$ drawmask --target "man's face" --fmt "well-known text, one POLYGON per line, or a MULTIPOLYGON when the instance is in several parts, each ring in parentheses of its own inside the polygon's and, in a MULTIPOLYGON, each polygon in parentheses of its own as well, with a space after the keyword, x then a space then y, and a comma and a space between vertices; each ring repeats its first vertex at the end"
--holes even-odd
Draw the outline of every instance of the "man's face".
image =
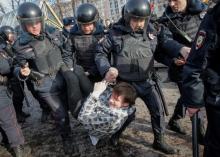
POLYGON ((116 94, 113 92, 112 93, 112 94, 109 100, 109 102, 108 102, 110 107, 113 108, 120 108, 129 106, 129 104, 124 102, 124 97, 116 94))
POLYGON ((70 29, 75 25, 68 25, 63 27, 68 31, 72 30, 70 29))
POLYGON ((37 22, 32 24, 26 24, 26 30, 30 33, 36 36, 39 36, 41 32, 41 28, 42 26, 40 21, 37 22))
POLYGON ((91 23, 87 24, 81 24, 81 28, 84 34, 89 35, 87 34, 92 34, 93 30, 94 32, 94 27, 95 29, 94 23, 91 23))
POLYGON ((134 32, 139 30, 143 30, 145 25, 145 19, 139 18, 131 18, 130 22, 130 26, 134 32))
POLYGON ((15 34, 13 33, 9 33, 8 36, 8 41, 7 42, 11 44, 13 44, 15 40, 15 34))
POLYGON ((174 13, 181 12, 185 12, 187 5, 187 0, 169 0, 169 3, 168 3, 174 13))

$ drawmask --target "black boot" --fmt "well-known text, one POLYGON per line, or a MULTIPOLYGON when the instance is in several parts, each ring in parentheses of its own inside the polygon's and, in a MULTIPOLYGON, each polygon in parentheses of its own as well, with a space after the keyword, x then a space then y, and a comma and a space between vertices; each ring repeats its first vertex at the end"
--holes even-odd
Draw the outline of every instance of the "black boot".
POLYGON ((170 130, 171 130, 180 134, 185 135, 186 135, 186 131, 181 125, 181 123, 179 119, 177 119, 171 118, 168 124, 170 130))
POLYGON ((201 119, 198 119, 198 126, 197 124, 198 128, 197 132, 198 136, 198 143, 201 145, 205 145, 205 136, 206 128, 204 122, 201 121, 201 119))
POLYGON ((31 151, 30 147, 26 146, 18 145, 17 147, 13 147, 13 157, 30 157, 31 155, 31 151))
POLYGON ((41 118, 41 122, 44 123, 48 120, 50 115, 50 111, 47 111, 43 110, 42 113, 41 118))
POLYGON ((175 149, 170 146, 165 142, 164 135, 160 134, 156 134, 158 135, 155 135, 154 139, 153 148, 162 152, 166 154, 174 154, 176 153, 175 149))

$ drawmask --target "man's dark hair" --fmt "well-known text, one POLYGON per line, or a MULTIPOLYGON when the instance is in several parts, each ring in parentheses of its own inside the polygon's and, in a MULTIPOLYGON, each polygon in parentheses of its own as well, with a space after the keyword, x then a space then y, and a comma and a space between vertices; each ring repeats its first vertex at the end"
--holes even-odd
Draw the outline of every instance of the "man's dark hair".
POLYGON ((122 82, 118 83, 118 84, 114 86, 113 91, 114 93, 118 95, 122 95, 124 97, 124 101, 125 103, 129 103, 129 105, 134 105, 135 103, 136 97, 137 99, 137 94, 135 88, 131 85, 125 82, 122 82))

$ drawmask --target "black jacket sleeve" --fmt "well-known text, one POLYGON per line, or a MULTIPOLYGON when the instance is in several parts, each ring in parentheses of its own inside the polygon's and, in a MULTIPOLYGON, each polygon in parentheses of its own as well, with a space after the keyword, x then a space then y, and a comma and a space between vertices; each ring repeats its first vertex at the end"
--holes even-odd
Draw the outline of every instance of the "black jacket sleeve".
POLYGON ((211 48, 215 42, 214 40, 215 40, 216 33, 214 33, 213 29, 209 29, 213 24, 214 23, 209 20, 211 19, 209 15, 206 15, 206 16, 201 24, 200 28, 195 39, 194 43, 193 43, 191 51, 186 63, 183 69, 183 92, 182 96, 186 106, 190 107, 197 108, 204 106, 204 85, 203 81, 202 76, 207 67, 209 63, 209 57, 208 55, 211 48))
POLYGON ((63 40, 63 46, 62 57, 64 62, 67 66, 67 67, 71 69, 72 67, 73 69, 74 64, 73 66, 74 60, 73 62, 74 56, 74 50, 73 45, 71 39, 72 38, 63 38, 64 42, 63 40))
POLYGON ((111 33, 109 34, 107 34, 98 44, 96 48, 96 52, 97 52, 95 56, 95 61, 98 69, 101 75, 104 76, 105 74, 109 69, 111 67, 109 59, 109 55, 110 57, 112 52, 113 46, 113 41, 111 37, 111 33))

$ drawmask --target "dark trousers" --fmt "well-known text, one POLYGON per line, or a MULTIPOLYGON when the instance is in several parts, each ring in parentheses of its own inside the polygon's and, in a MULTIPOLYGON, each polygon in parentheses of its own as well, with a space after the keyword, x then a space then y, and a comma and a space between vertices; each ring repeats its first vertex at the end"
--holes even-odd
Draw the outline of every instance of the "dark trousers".
POLYGON ((16 116, 13 105, 8 105, 1 108, 0 109, 0 126, 6 135, 8 139, 8 141, 11 147, 16 147, 16 146, 24 144, 24 138, 21 130, 20 127, 17 122, 16 116))
MULTIPOLYGON (((24 82, 20 81, 16 78, 15 77, 10 80, 10 89, 11 89, 13 93, 12 95, 12 99, 16 114, 20 114, 22 112, 24 97, 24 82)), ((34 98, 38 100, 39 102, 41 109, 49 112, 51 110, 47 107, 48 106, 43 103, 45 102, 41 102, 40 99, 38 99, 38 97, 37 93, 33 90, 33 86, 30 82, 30 80, 28 80, 26 81, 28 89, 32 94, 34 98)))
POLYGON ((13 77, 10 81, 10 87, 13 93, 12 95, 12 99, 13 103, 16 113, 17 114, 21 113, 22 111, 24 96, 23 92, 24 86, 24 82, 18 80, 18 79, 14 77, 14 79, 13 77))
POLYGON ((91 93, 93 89, 93 85, 92 84, 88 78, 85 74, 83 69, 81 66, 75 65, 73 72, 68 70, 61 73, 63 74, 66 83, 67 89, 68 106, 69 110, 73 113, 75 109, 77 104, 79 101, 80 100, 86 97, 91 93))
POLYGON ((68 118, 67 107, 66 95, 65 88, 66 90, 65 82, 63 77, 60 73, 56 73, 58 74, 51 76, 47 76, 37 82, 32 82, 33 84, 33 91, 37 93, 37 97, 39 100, 40 101, 49 106, 52 112, 54 118, 56 122, 57 128, 62 137, 63 137, 67 136, 70 132, 69 117, 68 118))
POLYGON ((214 107, 210 105, 207 105, 206 108, 208 123, 206 134, 206 141, 204 151, 204 157, 220 157, 220 108, 214 107))
POLYGON ((49 113, 51 111, 50 107, 46 104, 45 103, 43 100, 42 102, 38 95, 36 91, 35 92, 34 87, 30 80, 28 79, 26 82, 27 87, 28 89, 36 100, 38 100, 39 104, 40 104, 40 108, 45 112, 49 113))
POLYGON ((162 101, 160 98, 159 94, 155 88, 155 86, 153 82, 151 81, 146 81, 144 82, 133 82, 131 83, 135 88, 137 92, 139 97, 144 101, 149 110, 151 117, 152 128, 155 136, 156 135, 164 134, 165 130, 165 122, 164 111, 162 105, 162 101))

